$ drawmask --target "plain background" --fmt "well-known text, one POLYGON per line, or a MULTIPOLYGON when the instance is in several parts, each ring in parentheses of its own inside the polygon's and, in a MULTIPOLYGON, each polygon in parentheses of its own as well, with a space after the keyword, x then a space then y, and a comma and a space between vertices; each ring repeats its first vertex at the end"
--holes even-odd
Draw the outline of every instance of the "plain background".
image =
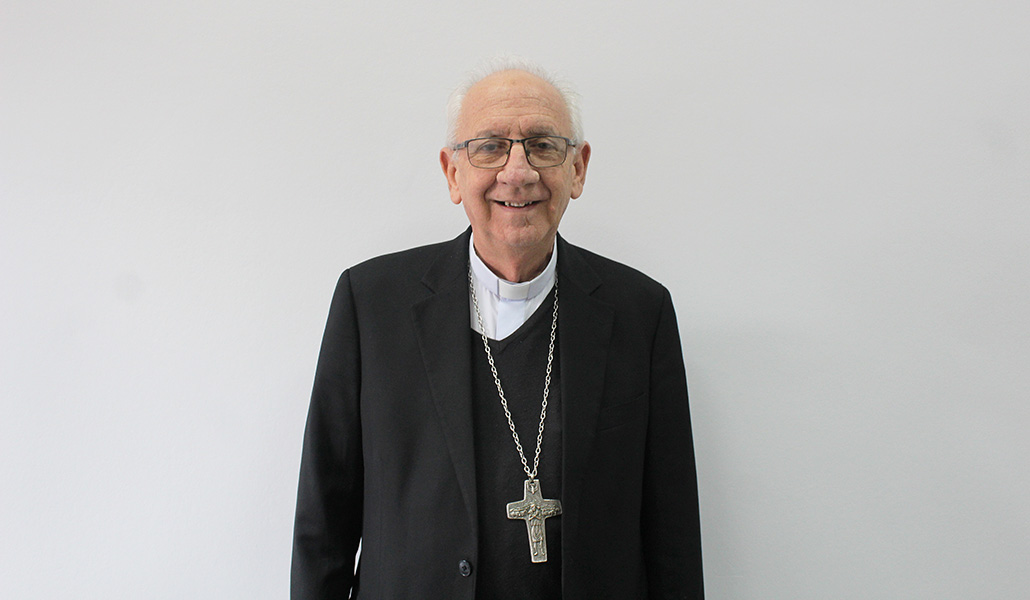
POLYGON ((706 579, 709 599, 1024 599, 1030 589, 1030 243, 1030 4, 1023 0, 844 2, 739 0, 637 5, 598 2, 440 3, 273 2, 97 0, 93 2, 2 0, 0 18, 0 598, 275 599, 287 595, 292 521, 303 426, 320 336, 338 272, 373 255, 454 237, 466 227, 463 210, 450 204, 438 163, 448 91, 485 57, 515 51, 569 77, 582 91, 586 132, 594 150, 584 196, 572 203, 561 230, 568 240, 642 269, 671 288, 676 303, 688 368, 701 491, 706 579))

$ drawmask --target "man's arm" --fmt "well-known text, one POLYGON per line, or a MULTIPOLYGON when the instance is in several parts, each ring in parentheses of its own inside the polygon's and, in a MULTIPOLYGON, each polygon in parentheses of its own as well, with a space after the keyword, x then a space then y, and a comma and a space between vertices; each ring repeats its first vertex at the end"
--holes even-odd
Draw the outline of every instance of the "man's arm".
POLYGON ((354 559, 361 534, 363 491, 363 468, 359 406, 360 392, 360 351, 355 309, 348 272, 344 272, 338 283, 329 314, 319 356, 304 438, 295 522, 291 582, 291 600, 341 599, 349 597, 357 582, 354 573, 354 559))
POLYGON ((650 385, 650 408, 644 478, 644 499, 642 521, 644 547, 650 599, 703 599, 703 586, 697 480, 683 357, 675 314, 669 293, 666 289, 652 350, 650 385))

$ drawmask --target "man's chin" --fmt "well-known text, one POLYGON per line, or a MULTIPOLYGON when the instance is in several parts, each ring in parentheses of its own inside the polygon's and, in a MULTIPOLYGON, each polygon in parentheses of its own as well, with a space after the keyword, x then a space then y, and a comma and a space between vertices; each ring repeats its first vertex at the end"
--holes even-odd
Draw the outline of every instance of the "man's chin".
POLYGON ((530 226, 513 231, 507 232, 503 239, 505 244, 511 249, 521 251, 530 251, 535 249, 539 249, 549 252, 554 239, 554 234, 544 228, 539 228, 530 226))

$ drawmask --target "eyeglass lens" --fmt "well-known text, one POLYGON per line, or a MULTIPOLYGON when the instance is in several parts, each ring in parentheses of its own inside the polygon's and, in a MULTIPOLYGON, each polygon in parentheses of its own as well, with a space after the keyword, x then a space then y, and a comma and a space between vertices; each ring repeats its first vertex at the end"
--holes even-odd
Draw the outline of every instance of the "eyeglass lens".
MULTIPOLYGON (((566 158, 567 148, 567 140, 561 137, 553 136, 535 136, 522 141, 527 157, 528 162, 535 167, 547 167, 561 165, 566 158)), ((469 161, 473 166, 485 168, 496 168, 504 165, 508 159, 512 141, 504 138, 481 138, 470 140, 467 146, 469 161)))

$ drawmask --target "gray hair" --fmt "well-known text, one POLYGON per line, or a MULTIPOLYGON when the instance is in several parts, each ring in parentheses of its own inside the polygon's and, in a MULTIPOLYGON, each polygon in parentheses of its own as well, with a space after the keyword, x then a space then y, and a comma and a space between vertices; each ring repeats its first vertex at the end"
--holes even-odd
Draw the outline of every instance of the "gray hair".
POLYGON ((457 124, 465 97, 472 87, 487 77, 496 73, 512 70, 522 71, 541 78, 556 89, 563 100, 567 109, 572 128, 572 141, 577 144, 584 140, 579 95, 567 81, 557 77, 531 61, 518 57, 506 56, 493 59, 471 73, 467 79, 451 93, 447 106, 447 145, 453 147, 459 142, 456 138, 457 124))

